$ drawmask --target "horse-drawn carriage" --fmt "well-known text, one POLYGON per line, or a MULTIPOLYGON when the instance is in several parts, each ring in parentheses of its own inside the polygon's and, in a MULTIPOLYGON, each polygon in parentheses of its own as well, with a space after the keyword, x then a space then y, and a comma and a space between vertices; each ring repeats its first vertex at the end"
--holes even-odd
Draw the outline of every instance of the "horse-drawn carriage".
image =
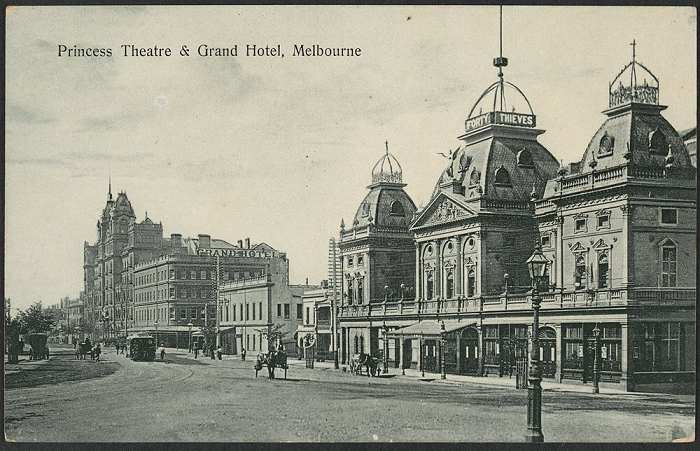
POLYGON ((284 377, 286 380, 287 372, 289 367, 287 363, 287 353, 283 350, 279 350, 266 353, 258 353, 254 367, 256 377, 263 366, 266 366, 268 370, 268 375, 271 380, 275 378, 274 372, 276 367, 284 369, 284 377))
POLYGON ((155 360, 156 354, 156 342, 154 337, 149 335, 137 335, 128 337, 129 356, 133 361, 140 360, 151 361, 155 360))
POLYGON ((365 367, 365 372, 367 376, 377 376, 380 371, 380 359, 371 355, 362 353, 364 354, 356 354, 351 358, 350 363, 350 370, 351 374, 360 375, 364 374, 362 368, 365 367))
POLYGON ((30 348, 29 360, 41 360, 49 358, 49 349, 47 343, 48 335, 44 333, 33 333, 25 335, 25 342, 29 343, 30 348))

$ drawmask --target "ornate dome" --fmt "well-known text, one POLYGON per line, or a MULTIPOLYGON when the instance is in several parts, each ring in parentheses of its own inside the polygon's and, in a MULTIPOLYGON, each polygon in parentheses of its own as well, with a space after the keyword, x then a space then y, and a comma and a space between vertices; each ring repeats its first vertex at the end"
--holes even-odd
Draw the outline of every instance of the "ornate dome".
MULTIPOLYGON (((385 153, 373 167, 372 172, 372 183, 368 186, 370 190, 360 204, 354 216, 353 222, 347 226, 349 230, 361 228, 371 225, 386 228, 398 228, 407 231, 416 210, 415 204, 403 189, 402 176, 402 169, 397 159, 388 150, 388 142, 386 146, 385 153)), ((341 229, 345 227, 343 222, 341 229)))
POLYGON ((395 156, 388 151, 388 141, 385 141, 385 153, 375 164, 372 169, 372 184, 383 183, 391 183, 402 184, 402 168, 395 156))

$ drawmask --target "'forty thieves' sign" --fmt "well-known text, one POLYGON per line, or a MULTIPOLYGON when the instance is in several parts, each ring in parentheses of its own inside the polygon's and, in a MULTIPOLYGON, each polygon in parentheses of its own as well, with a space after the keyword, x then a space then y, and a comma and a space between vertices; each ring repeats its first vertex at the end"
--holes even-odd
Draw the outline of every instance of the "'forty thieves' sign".
POLYGON ((536 127, 536 116, 527 114, 502 112, 497 111, 483 114, 466 120, 465 123, 465 131, 469 131, 490 124, 496 124, 526 127, 536 127))

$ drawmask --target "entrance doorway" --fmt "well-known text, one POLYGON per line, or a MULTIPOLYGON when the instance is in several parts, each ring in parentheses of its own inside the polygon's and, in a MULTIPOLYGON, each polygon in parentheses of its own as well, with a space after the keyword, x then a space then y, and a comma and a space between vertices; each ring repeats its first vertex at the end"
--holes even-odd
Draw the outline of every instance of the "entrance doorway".
POLYGON ((479 365, 478 342, 478 333, 476 329, 470 327, 462 331, 461 341, 461 348, 460 352, 461 356, 461 368, 459 369, 459 373, 464 374, 477 374, 479 365))

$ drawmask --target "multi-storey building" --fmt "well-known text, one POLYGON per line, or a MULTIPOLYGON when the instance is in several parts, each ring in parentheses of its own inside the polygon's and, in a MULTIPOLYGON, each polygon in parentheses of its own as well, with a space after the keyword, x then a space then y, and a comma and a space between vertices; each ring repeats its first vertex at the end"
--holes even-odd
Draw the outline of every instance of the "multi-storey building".
POLYGON ((305 336, 310 335, 314 337, 313 353, 318 360, 332 359, 332 335, 333 331, 331 311, 333 291, 329 287, 329 282, 323 281, 322 287, 305 291, 302 297, 302 309, 303 317, 302 324, 298 327, 297 342, 297 346, 301 349, 304 345, 305 336))
MULTIPOLYGON (((160 342, 172 347, 188 347, 188 334, 205 326, 215 327, 217 314, 216 295, 217 268, 219 272, 219 282, 222 286, 231 281, 258 280, 265 277, 271 271, 281 278, 280 283, 286 282, 288 271, 286 255, 273 249, 265 243, 251 245, 249 239, 239 241, 239 246, 235 246, 223 240, 213 239, 208 235, 200 234, 197 238, 183 239, 180 234, 172 234, 170 239, 164 240, 163 254, 157 258, 139 263, 134 270, 134 331, 147 331, 158 334, 160 342)), ((227 352, 234 351, 224 336, 224 347, 227 352)), ((222 321, 226 321, 226 312, 224 308, 222 321)))
POLYGON ((549 274, 551 290, 543 306, 543 320, 555 338, 560 358, 554 375, 558 379, 591 379, 595 325, 602 329, 603 353, 601 360, 603 380, 618 382, 626 389, 670 382, 693 384, 695 374, 696 174, 683 139, 661 113, 666 107, 659 104, 659 86, 656 76, 634 58, 610 85, 609 102, 605 121, 593 136, 580 161, 548 182, 543 198, 537 201, 536 213, 543 252, 551 262, 549 274))
POLYGON ((371 183, 368 187, 369 191, 358 208, 350 227, 346 229, 342 219, 340 227, 340 239, 337 244, 340 251, 342 282, 341 295, 345 314, 338 317, 341 346, 341 360, 346 361, 349 355, 361 353, 377 353, 382 322, 372 322, 371 318, 357 312, 376 307, 381 308, 381 303, 388 298, 395 299, 413 295, 415 267, 415 248, 409 225, 416 210, 415 204, 404 190, 401 167, 397 159, 389 152, 387 143, 386 152, 372 168, 371 183))
MULTIPOLYGON (((343 360, 360 350, 381 355, 386 345, 389 360, 396 367, 418 367, 426 371, 439 371, 442 352, 447 373, 497 375, 512 371, 517 360, 526 360, 530 337, 537 333, 544 378, 591 383, 596 348, 599 356, 602 382, 629 390, 649 390, 692 385, 695 376, 696 172, 685 143, 692 143, 692 132, 681 136, 660 114, 658 79, 634 58, 610 85, 607 119, 591 140, 581 160, 564 169, 537 140, 536 117, 523 91, 503 79, 504 57, 495 59, 500 78, 483 93, 467 117, 461 146, 449 154, 447 168, 441 173, 428 206, 416 213, 410 227, 415 243, 415 295, 409 297, 402 291, 384 296, 375 290, 368 303, 360 303, 347 272, 352 249, 357 231, 341 231, 344 283, 339 322, 343 332, 343 360), (548 260, 549 287, 543 295, 539 330, 533 332, 530 283, 525 262, 538 245, 548 260), (368 328, 370 345, 354 329, 368 328), (523 110, 506 103, 520 97, 523 110), (597 348, 593 330, 600 331, 597 348)), ((404 246, 387 246, 387 254, 404 252, 404 246)))

